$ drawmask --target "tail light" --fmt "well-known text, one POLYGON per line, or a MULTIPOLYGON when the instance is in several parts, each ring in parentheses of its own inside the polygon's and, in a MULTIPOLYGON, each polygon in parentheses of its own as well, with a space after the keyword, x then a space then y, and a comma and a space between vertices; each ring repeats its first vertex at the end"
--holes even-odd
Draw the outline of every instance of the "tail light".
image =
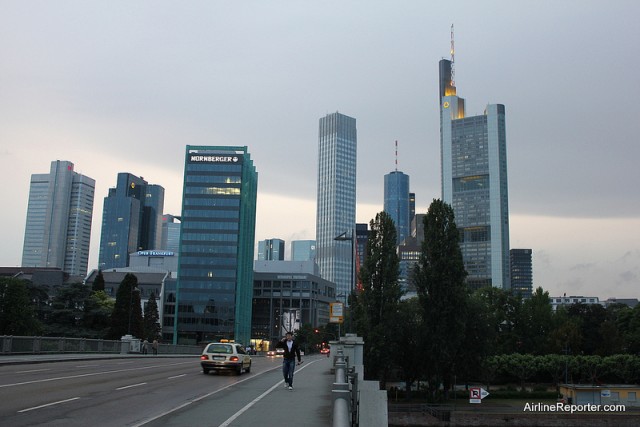
POLYGON ((239 361, 239 358, 236 356, 231 356, 229 359, 229 360, 234 362, 239 361))
POLYGON ((203 360, 208 360, 208 356, 206 355, 201 355, 200 359, 203 360))

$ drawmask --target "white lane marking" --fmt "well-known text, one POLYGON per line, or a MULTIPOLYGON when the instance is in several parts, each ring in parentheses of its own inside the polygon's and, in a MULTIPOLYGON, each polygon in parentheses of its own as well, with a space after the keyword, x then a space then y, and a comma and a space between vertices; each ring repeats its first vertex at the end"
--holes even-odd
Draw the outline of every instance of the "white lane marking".
MULTIPOLYGON (((279 381, 259 396, 249 403, 242 408, 219 426, 220 427, 227 427, 236 419, 255 404, 261 400, 270 393, 277 388, 281 387, 284 381, 279 381)), ((309 363, 296 370, 301 371, 311 364, 317 362, 317 360, 309 363)))
POLYGON ((79 397, 76 397, 72 398, 55 402, 25 409, 18 411, 18 413, 21 413, 39 409, 47 407, 64 403, 80 399, 79 397))
POLYGON ((116 390, 122 390, 126 389, 140 386, 148 384, 145 381, 144 383, 140 383, 116 388, 116 390))
POLYGON ((32 370, 17 371, 14 373, 28 373, 37 372, 48 371, 51 369, 36 369, 32 370))
POLYGON ((162 367, 174 365, 193 364, 193 361, 184 362, 174 363, 163 365, 153 365, 144 367, 140 367, 107 371, 98 372, 74 375, 62 377, 58 377, 36 380, 22 382, 10 384, 0 384, 0 388, 31 384, 45 382, 86 377, 93 376, 111 374, 115 373, 133 371, 138 370, 155 369, 159 367, 162 367))
POLYGON ((169 379, 174 379, 182 377, 188 375, 186 374, 183 374, 179 375, 173 376, 166 378, 169 379))
POLYGON ((88 364, 86 365, 77 365, 74 367, 78 368, 82 368, 89 367, 100 366, 96 364, 88 364))
POLYGON ((176 407, 159 414, 153 417, 143 421, 137 424, 132 425, 131 427, 139 427, 147 424, 163 417, 201 400, 211 396, 227 389, 234 386, 242 383, 246 381, 251 380, 261 375, 272 371, 278 369, 282 369, 279 365, 262 372, 253 374, 251 376, 238 381, 211 392, 195 398, 176 407))

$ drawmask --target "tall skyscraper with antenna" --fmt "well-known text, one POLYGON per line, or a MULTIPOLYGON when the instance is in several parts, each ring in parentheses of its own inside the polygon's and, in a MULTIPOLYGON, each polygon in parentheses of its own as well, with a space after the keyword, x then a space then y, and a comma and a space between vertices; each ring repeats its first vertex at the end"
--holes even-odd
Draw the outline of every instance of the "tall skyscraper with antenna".
POLYGON ((410 216, 410 198, 409 185, 410 181, 409 176, 398 170, 398 144, 395 140, 396 155, 395 164, 395 170, 384 176, 384 210, 393 220, 396 227, 397 235, 397 244, 401 243, 409 236, 410 216))
POLYGON ((468 273, 467 282, 472 289, 488 286, 510 289, 509 242, 509 222, 508 201, 505 108, 502 104, 488 104, 483 115, 465 117, 465 100, 457 95, 454 76, 454 42, 452 25, 451 32, 451 60, 442 59, 439 64, 439 90, 441 145, 441 183, 442 199, 453 207, 456 223, 461 235, 460 243, 465 267, 468 273))

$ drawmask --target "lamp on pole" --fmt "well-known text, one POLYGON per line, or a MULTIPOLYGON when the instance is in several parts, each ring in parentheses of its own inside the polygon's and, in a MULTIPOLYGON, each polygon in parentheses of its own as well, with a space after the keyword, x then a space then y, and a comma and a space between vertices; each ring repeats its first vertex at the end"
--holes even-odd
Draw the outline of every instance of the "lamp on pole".
MULTIPOLYGON (((333 239, 336 241, 351 241, 351 273, 349 295, 352 295, 354 290, 355 272, 355 236, 354 227, 350 231, 350 235, 347 235, 348 231, 346 231, 333 239)), ((349 317, 349 330, 351 325, 351 314, 349 317)), ((345 306, 347 305, 348 299, 345 299, 345 306)))

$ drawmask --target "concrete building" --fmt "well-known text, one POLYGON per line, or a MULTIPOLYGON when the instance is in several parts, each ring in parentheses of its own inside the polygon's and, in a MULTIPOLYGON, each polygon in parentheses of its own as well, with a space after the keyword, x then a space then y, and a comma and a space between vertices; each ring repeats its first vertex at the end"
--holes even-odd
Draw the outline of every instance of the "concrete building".
POLYGON ((231 339, 244 343, 249 342, 251 331, 251 318, 257 187, 258 176, 247 147, 219 146, 186 146, 177 289, 165 289, 165 323, 173 323, 174 330, 171 338, 175 344, 193 344, 222 339, 231 339))
POLYGON ((164 201, 164 188, 158 185, 151 185, 141 177, 136 176, 129 173, 118 173, 116 187, 109 189, 108 194, 104 199, 99 260, 98 267, 104 270, 115 268, 121 268, 129 266, 129 254, 141 250, 148 250, 160 248, 162 240, 162 225, 164 201))
POLYGON ((316 232, 316 260, 320 268, 321 277, 336 284, 338 294, 350 294, 354 285, 353 240, 355 236, 356 195, 357 135, 355 119, 336 112, 321 118, 319 122, 319 143, 316 232), (351 245, 347 240, 351 239, 351 245), (335 239, 340 236, 340 240, 335 239))
POLYGON ((460 244, 464 264, 468 273, 467 284, 473 289, 489 286, 510 289, 509 227, 506 139, 506 118, 504 104, 488 104, 483 115, 466 117, 464 99, 459 97, 452 76, 452 61, 442 59, 440 63, 439 87, 440 91, 441 163, 441 182, 442 200, 452 206, 460 233, 460 244))
POLYGON ((253 298, 251 345, 259 351, 266 351, 288 331, 294 331, 304 324, 309 324, 313 327, 325 326, 329 321, 329 304, 336 301, 335 285, 318 276, 318 266, 312 261, 256 261, 254 267, 253 298))
POLYGON ((22 266, 27 267, 58 268, 72 276, 85 276, 87 272, 90 242, 95 184, 95 180, 74 171, 74 164, 68 161, 51 161, 49 174, 33 174, 31 178, 22 259, 22 266))

